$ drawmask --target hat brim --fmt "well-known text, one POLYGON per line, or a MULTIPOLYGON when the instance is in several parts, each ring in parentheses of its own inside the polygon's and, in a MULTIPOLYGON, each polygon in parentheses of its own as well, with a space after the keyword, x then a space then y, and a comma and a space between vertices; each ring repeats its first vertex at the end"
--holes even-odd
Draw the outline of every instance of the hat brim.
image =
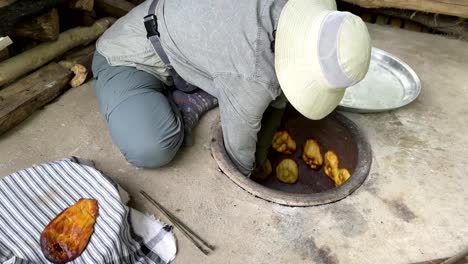
POLYGON ((280 16, 276 33, 275 48, 275 68, 278 80, 282 90, 288 100, 301 114, 310 119, 318 120, 323 118, 333 111, 344 96, 345 89, 335 89, 327 82, 322 72, 317 54, 317 40, 323 18, 337 8, 329 1, 289 0, 284 7, 280 16))

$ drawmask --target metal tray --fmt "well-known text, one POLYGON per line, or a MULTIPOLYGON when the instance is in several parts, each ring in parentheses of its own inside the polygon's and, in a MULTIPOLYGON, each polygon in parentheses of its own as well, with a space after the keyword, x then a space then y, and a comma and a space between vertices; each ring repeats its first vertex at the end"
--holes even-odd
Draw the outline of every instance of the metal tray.
POLYGON ((338 110, 353 112, 367 113, 388 111, 402 107, 410 103, 416 99, 420 93, 421 89, 421 83, 419 78, 412 68, 404 62, 391 54, 377 48, 372 48, 371 62, 369 70, 366 76, 362 81, 355 85, 346 89, 344 97, 338 106, 338 110))

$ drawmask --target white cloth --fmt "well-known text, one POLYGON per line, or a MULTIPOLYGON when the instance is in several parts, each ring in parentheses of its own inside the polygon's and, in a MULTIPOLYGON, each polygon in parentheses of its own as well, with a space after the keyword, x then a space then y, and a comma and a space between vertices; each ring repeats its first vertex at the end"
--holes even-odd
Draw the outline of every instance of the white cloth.
POLYGON ((41 233, 47 224, 61 212, 75 203, 82 198, 90 198, 98 200, 99 214, 90 241, 82 255, 70 263, 80 264, 121 263, 148 263, 165 264, 173 260, 176 254, 176 242, 170 226, 165 225, 154 219, 126 206, 121 197, 128 202, 128 194, 105 175, 92 166, 86 165, 76 158, 71 158, 39 165, 13 173, 0 180, 0 263, 6 264, 29 263, 49 263, 42 253, 39 239, 41 233))

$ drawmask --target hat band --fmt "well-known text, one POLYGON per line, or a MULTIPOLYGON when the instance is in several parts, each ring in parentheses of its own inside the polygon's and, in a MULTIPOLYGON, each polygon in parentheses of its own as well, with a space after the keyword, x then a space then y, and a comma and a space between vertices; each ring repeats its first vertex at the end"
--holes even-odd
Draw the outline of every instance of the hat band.
POLYGON ((356 83, 347 76, 340 65, 338 56, 339 50, 339 39, 341 27, 345 19, 350 13, 334 11, 328 14, 323 21, 319 32, 318 47, 318 57, 322 71, 327 81, 335 88, 346 88, 356 83))

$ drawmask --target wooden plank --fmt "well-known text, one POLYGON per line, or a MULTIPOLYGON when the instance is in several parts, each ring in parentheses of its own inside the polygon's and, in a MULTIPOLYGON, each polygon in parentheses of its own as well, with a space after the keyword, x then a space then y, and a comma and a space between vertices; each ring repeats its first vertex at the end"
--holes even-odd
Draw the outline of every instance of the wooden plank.
POLYGON ((57 9, 53 8, 46 13, 34 18, 29 21, 20 23, 16 25, 13 35, 16 36, 31 39, 42 41, 52 41, 57 40, 60 30, 59 21, 59 17, 57 9))
POLYGON ((20 123, 33 113, 37 109, 51 101, 68 88, 68 83, 73 74, 70 70, 56 63, 52 63, 35 72, 0 91, 0 135, 20 123))
POLYGON ((439 14, 443 14, 461 17, 468 18, 468 1, 464 0, 442 0, 444 1, 436 0, 370 0, 341 0, 366 8, 395 8, 413 10, 434 13, 439 14))
POLYGON ((117 18, 123 16, 129 12, 129 11, 135 7, 135 5, 127 1, 123 0, 96 0, 96 6, 104 12, 112 16, 117 18))

